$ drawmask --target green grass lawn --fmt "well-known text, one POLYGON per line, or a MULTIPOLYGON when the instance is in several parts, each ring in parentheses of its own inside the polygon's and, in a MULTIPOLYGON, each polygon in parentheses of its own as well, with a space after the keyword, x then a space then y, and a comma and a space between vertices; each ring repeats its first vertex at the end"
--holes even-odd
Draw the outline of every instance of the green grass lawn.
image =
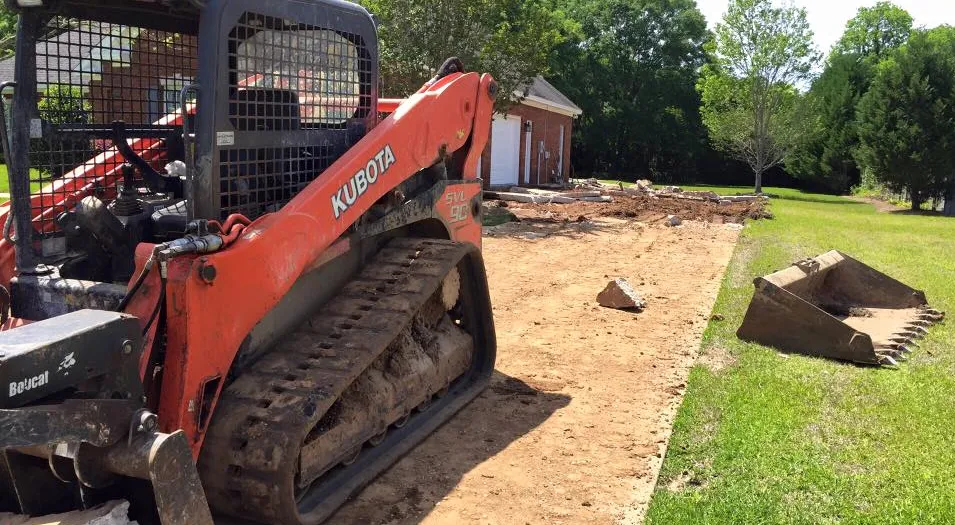
MULTIPOLYGON (((0 193, 5 194, 10 194, 9 185, 8 170, 6 165, 0 163, 0 193)), ((31 191, 34 192, 38 191, 42 185, 41 183, 31 182, 31 191)), ((31 170, 31 179, 35 179, 39 178, 39 172, 36 170, 31 170)), ((9 199, 5 197, 0 197, 0 203, 4 203, 9 199)))
POLYGON ((700 364, 691 371, 685 398, 675 423, 672 440, 647 517, 648 524, 762 523, 807 524, 902 524, 955 523, 955 322, 936 326, 911 359, 896 370, 872 368, 798 356, 784 356, 768 348, 739 341, 735 335, 753 292, 752 279, 831 249, 839 249, 927 293, 933 307, 955 313, 955 219, 899 213, 877 213, 873 206, 841 198, 768 188, 780 197, 771 201, 776 220, 752 222, 744 231, 724 280, 702 347, 703 354, 731 356, 727 367, 700 364))

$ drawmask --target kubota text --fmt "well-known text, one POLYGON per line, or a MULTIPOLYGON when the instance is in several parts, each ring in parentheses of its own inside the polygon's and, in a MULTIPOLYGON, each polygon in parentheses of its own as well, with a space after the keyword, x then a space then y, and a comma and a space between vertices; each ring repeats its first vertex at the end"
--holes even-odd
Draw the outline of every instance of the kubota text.
POLYGON ((375 157, 369 160, 364 168, 360 170, 332 196, 332 206, 336 220, 353 205, 359 197, 366 193, 370 186, 375 184, 395 162, 396 158, 390 145, 386 145, 375 157))

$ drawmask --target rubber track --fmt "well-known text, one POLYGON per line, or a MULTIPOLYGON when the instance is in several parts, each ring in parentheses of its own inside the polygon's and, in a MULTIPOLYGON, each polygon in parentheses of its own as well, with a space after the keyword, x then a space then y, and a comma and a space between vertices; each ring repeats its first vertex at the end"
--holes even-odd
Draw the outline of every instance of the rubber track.
POLYGON ((445 277, 469 251, 467 245, 434 239, 396 239, 387 245, 329 304, 238 378, 223 392, 206 436, 199 464, 204 487, 211 505, 217 512, 268 523, 306 523, 298 514, 294 490, 300 448, 308 433, 341 395, 375 360, 410 322, 417 311, 436 291, 445 277))

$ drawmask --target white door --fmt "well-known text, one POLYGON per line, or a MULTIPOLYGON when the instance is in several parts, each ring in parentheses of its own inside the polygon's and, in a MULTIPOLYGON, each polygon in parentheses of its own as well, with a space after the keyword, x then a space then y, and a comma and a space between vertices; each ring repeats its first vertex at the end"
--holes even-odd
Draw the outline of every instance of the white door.
POLYGON ((519 116, 509 116, 505 118, 496 117, 492 124, 490 183, 493 186, 518 185, 519 165, 521 120, 519 116))

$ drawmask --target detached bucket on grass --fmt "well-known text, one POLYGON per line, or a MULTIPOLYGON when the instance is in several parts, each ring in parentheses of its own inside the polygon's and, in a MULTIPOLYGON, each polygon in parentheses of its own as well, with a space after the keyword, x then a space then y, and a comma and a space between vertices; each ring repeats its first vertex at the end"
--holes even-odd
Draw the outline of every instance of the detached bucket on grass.
POLYGON ((944 314, 929 307, 924 293, 914 289, 838 251, 833 251, 802 261, 778 272, 755 280, 756 293, 737 335, 741 339, 773 347, 783 351, 876 365, 896 365, 898 359, 904 359, 916 339, 923 337, 929 326, 943 320, 944 314))

